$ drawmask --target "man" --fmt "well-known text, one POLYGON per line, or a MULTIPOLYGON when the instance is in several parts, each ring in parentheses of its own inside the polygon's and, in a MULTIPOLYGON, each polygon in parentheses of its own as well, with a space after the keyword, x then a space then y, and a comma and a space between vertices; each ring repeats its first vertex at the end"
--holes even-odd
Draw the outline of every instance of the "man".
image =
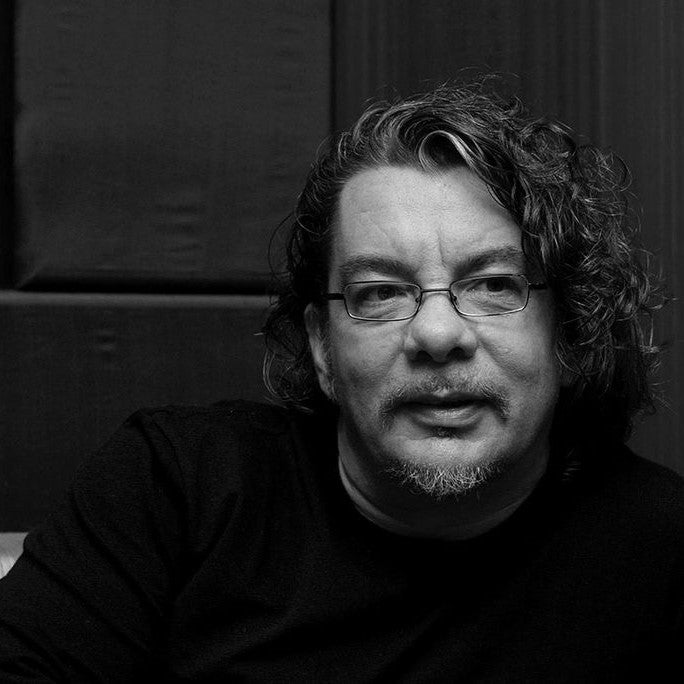
POLYGON ((324 151, 312 169, 293 218, 285 283, 268 324, 270 386, 284 407, 230 402, 207 408, 167 408, 137 413, 79 474, 62 509, 28 537, 24 555, 0 586, 0 669, 4 681, 131 681, 154 677, 170 681, 397 681, 570 682, 680 679, 684 597, 683 483, 675 474, 635 457, 623 444, 636 413, 652 401, 647 377, 657 351, 644 343, 639 318, 653 309, 651 284, 628 241, 619 169, 595 147, 577 148, 564 129, 476 89, 442 89, 420 98, 372 108, 324 151))

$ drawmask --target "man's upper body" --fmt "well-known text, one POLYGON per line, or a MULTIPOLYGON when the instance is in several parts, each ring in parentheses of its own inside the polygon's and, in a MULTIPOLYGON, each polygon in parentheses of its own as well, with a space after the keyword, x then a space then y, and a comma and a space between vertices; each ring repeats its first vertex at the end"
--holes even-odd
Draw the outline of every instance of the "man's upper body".
POLYGON ((44 674, 49 680, 129 679, 153 672, 180 680, 331 681, 622 681, 676 666, 682 634, 684 497, 679 477, 635 457, 623 445, 635 413, 651 401, 648 374, 656 351, 644 342, 640 318, 653 312, 649 279, 629 241, 619 175, 609 159, 594 148, 577 148, 562 126, 528 117, 519 107, 472 89, 445 89, 412 100, 373 107, 330 145, 313 167, 292 221, 286 282, 269 323, 271 386, 289 409, 227 404, 206 410, 168 409, 140 414, 82 471, 60 513, 27 539, 26 552, 0 586, 0 625, 7 673, 44 674))
POLYGON ((593 467, 568 479, 555 469, 548 470, 533 493, 511 517, 491 531, 460 541, 425 539, 384 530, 358 513, 339 476, 334 419, 314 418, 257 404, 226 403, 207 408, 167 408, 137 413, 80 473, 66 502, 43 528, 29 536, 25 552, 3 583, 0 617, 0 669, 2 682, 55 681, 453 682, 458 681, 497 682, 681 681, 684 594, 682 483, 669 472, 634 456, 618 444, 598 455, 593 467))

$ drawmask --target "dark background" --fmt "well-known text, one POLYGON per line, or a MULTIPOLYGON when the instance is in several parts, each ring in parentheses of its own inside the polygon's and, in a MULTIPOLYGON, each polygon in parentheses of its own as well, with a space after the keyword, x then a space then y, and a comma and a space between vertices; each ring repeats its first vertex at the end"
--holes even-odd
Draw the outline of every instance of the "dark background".
MULTIPOLYGON (((671 0, 264 0, 4 0, 0 10, 0 530, 29 530, 51 509, 70 480, 76 465, 137 407, 170 403, 205 403, 229 397, 265 398, 261 377, 262 338, 255 335, 263 324, 269 280, 266 254, 270 232, 291 209, 321 138, 353 121, 370 97, 412 93, 460 76, 494 70, 538 112, 562 119, 587 138, 618 151, 632 169, 644 242, 657 256, 674 295, 684 296, 682 220, 684 3, 671 0)), ((656 336, 670 343, 660 376, 666 402, 638 430, 632 444, 644 455, 684 473, 684 369, 684 307, 676 303, 663 313, 656 336)))

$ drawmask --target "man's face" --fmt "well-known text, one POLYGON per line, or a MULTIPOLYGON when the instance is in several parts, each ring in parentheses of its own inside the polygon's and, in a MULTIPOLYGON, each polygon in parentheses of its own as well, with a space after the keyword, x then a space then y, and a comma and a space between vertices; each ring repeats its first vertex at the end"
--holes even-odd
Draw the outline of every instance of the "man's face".
MULTIPOLYGON (((548 290, 532 291, 527 308, 517 313, 467 319, 456 312, 446 292, 425 294, 418 314, 410 320, 383 322, 356 321, 347 315, 342 301, 330 301, 328 323, 310 308, 306 316, 310 342, 321 386, 338 403, 340 451, 352 454, 362 477, 407 467, 468 472, 536 469, 547 458, 550 426, 559 390, 559 367, 555 353, 553 306, 548 290)), ((352 177, 342 190, 331 250, 329 291, 337 292, 353 281, 386 280, 413 282, 425 288, 446 288, 453 280, 495 273, 528 273, 521 249, 521 232, 508 213, 492 199, 484 184, 465 167, 430 173, 407 167, 383 167, 366 170, 352 177)))

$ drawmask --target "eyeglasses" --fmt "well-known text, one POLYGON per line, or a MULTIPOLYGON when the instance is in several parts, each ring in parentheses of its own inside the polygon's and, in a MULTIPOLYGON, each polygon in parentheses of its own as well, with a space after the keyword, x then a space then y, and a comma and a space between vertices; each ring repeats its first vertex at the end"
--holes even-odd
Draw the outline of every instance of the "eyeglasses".
POLYGON ((425 293, 447 292, 456 311, 463 316, 497 316, 522 311, 528 304, 530 290, 547 289, 546 283, 530 283, 526 276, 519 274, 492 274, 453 281, 448 288, 424 288, 412 283, 388 281, 366 281, 349 283, 341 292, 323 293, 323 300, 343 300, 348 314, 353 319, 369 321, 397 321, 410 319, 418 313, 425 293))

